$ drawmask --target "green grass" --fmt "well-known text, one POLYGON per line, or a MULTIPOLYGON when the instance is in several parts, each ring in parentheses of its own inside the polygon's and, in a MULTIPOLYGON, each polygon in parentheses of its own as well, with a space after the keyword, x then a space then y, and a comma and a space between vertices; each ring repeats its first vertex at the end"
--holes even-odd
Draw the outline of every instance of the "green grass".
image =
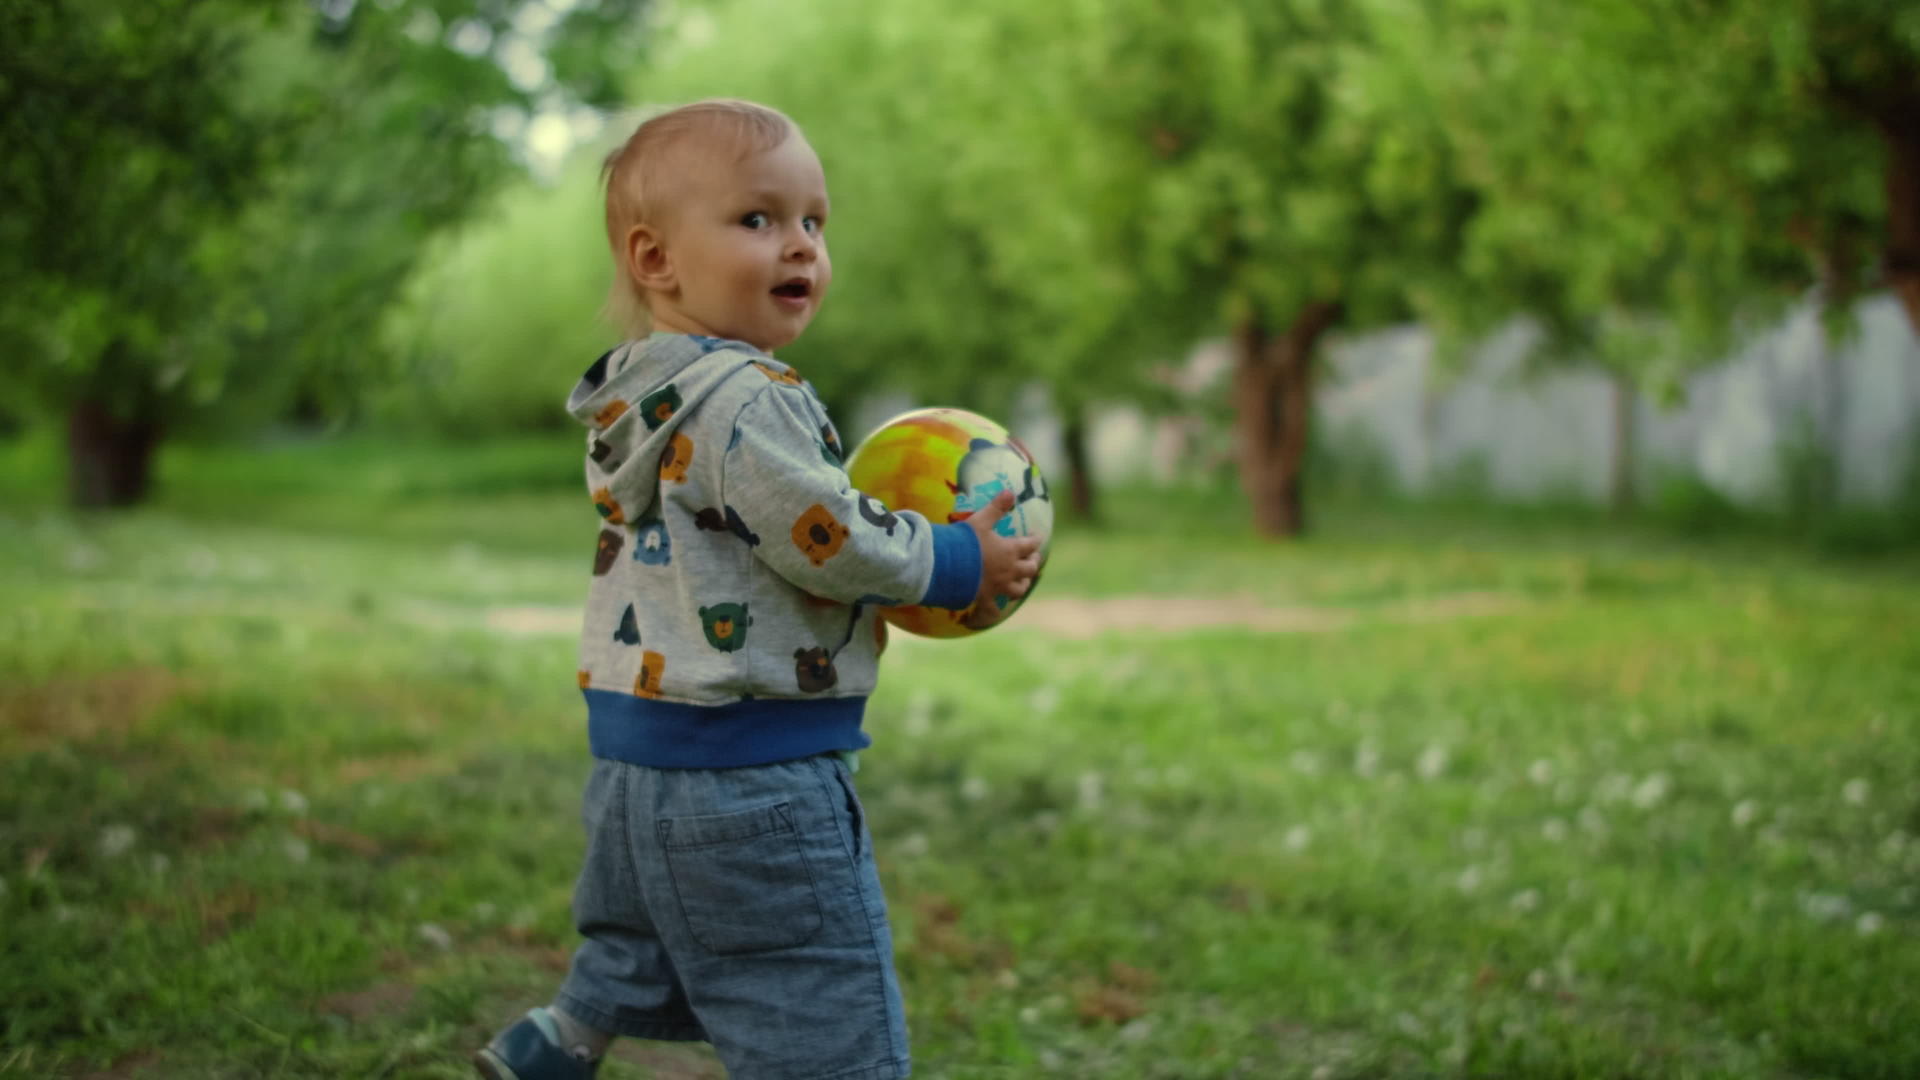
MULTIPOLYGON (((1911 556, 1842 563, 1752 535, 1697 542, 1583 520, 1333 507, 1313 540, 1282 547, 1243 537, 1230 501, 1184 493, 1118 496, 1107 529, 1063 532, 1043 592, 1066 611, 1095 597, 1214 596, 1225 615, 1269 607, 1343 617, 1324 632, 1256 633, 1234 627, 1053 637, 1019 625, 958 644, 894 638, 859 774, 892 907, 919 1077, 1914 1077, 1920 1061, 1920 566, 1911 556)), ((576 802, 587 767, 566 613, 582 596, 595 530, 564 439, 482 448, 299 443, 260 452, 181 450, 164 460, 157 504, 119 516, 61 511, 29 448, 6 452, 0 522, 0 1077, 459 1077, 475 1041, 555 988, 573 938, 566 906, 580 848, 576 802), (527 632, 504 608, 545 614, 527 632)), ((709 1056, 637 1043, 602 1074, 613 1079, 716 1075, 709 1056)))

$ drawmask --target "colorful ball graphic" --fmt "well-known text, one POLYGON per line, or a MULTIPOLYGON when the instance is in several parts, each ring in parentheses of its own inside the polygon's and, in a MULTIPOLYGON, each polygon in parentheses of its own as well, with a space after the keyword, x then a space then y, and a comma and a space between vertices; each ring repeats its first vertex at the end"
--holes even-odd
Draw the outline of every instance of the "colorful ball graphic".
MULTIPOLYGON (((846 462, 854 487, 891 510, 915 510, 937 525, 962 521, 989 504, 1001 491, 1013 491, 1017 502, 994 527, 1005 536, 1035 536, 1041 539, 1040 560, 1045 565, 1053 523, 1053 506, 1045 480, 1028 449, 999 424, 975 413, 951 408, 928 408, 905 413, 886 422, 863 440, 846 462)), ((911 605, 882 609, 883 618, 898 628, 922 636, 944 638, 970 635, 982 629, 980 614, 911 605)), ((1002 608, 1016 608, 1021 601, 1002 597, 1002 608)), ((870 520, 885 514, 881 508, 874 508, 870 520)))

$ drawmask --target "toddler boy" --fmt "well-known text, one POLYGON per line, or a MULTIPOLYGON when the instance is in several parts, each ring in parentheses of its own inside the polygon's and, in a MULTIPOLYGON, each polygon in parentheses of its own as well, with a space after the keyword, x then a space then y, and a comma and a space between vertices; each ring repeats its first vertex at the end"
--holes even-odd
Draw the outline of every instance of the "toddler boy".
POLYGON ((606 229, 617 267, 614 298, 652 331, 601 356, 574 389, 567 407, 587 428, 586 484, 601 518, 578 670, 594 763, 582 806, 588 844, 572 907, 583 943, 552 1005, 534 1009, 475 1055, 477 1069, 492 1080, 590 1079, 612 1037, 710 1041, 733 1078, 895 1078, 909 1074, 907 1035, 869 831, 851 778, 850 754, 870 744, 860 725, 886 635, 875 608, 904 602, 994 612, 993 596, 1023 597, 1037 571, 1037 541, 993 532, 1011 497, 962 523, 938 524, 855 491, 841 465, 842 444, 821 403, 797 372, 772 356, 808 326, 832 280, 824 233, 829 210, 824 173, 812 149, 786 116, 754 103, 718 100, 681 107, 647 120, 606 162, 606 229))

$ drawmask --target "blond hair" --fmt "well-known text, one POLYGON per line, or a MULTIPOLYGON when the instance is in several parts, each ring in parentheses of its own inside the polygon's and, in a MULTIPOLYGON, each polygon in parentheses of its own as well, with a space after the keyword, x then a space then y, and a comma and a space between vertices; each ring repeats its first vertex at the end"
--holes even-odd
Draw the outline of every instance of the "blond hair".
POLYGON ((605 193, 605 228, 616 271, 608 296, 608 315, 632 336, 643 336, 651 327, 644 292, 628 270, 626 247, 628 234, 636 224, 662 222, 670 206, 676 166, 684 167, 683 149, 694 140, 739 158, 777 148, 799 130, 792 120, 775 109, 749 101, 722 98, 704 100, 660 111, 639 124, 629 137, 606 157, 600 176, 605 193))

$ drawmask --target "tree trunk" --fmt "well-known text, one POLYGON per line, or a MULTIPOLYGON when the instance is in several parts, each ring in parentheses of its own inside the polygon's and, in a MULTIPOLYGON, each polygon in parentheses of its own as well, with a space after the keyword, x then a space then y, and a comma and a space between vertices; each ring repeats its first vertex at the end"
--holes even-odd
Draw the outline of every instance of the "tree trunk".
POLYGON ((1883 118, 1882 131, 1888 148, 1887 189, 1887 215, 1888 235, 1884 270, 1888 284, 1902 304, 1916 334, 1920 334, 1920 115, 1896 115, 1883 118))
POLYGON ((1062 433, 1063 447, 1067 461, 1069 486, 1069 508, 1073 516, 1084 522, 1097 521, 1094 481, 1092 477, 1087 441, 1085 409, 1076 407, 1069 411, 1062 433))
POLYGON ((1242 487, 1249 501, 1257 530, 1276 538, 1302 535, 1306 527, 1303 472, 1310 433, 1312 406, 1312 362, 1314 345, 1340 315, 1339 303, 1320 301, 1307 305, 1283 335, 1272 337, 1258 314, 1243 320, 1234 333, 1236 445, 1242 487))
POLYGON ((1622 515, 1629 513, 1635 505, 1635 472, 1637 467, 1635 414, 1637 406, 1637 388, 1628 376, 1617 372, 1612 374, 1612 434, 1609 470, 1609 503, 1613 514, 1622 515))
POLYGON ((125 507, 142 501, 149 490, 153 453, 161 438, 160 424, 147 416, 121 417, 99 400, 83 400, 73 405, 68 418, 69 486, 71 504, 80 507, 125 507))

